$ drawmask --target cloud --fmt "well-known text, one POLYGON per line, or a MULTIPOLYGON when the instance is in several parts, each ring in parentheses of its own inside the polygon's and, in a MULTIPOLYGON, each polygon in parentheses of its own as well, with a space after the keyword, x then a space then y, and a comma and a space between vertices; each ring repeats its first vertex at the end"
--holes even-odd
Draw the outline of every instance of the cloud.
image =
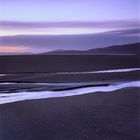
POLYGON ((59 22, 27 22, 9 21, 0 21, 1 35, 1 36, 16 35, 60 35, 79 34, 90 34, 104 32, 116 30, 128 29, 133 28, 138 28, 139 26, 138 22, 136 21, 114 21, 94 22, 90 21, 90 22, 79 21, 59 22))
POLYGON ((138 21, 133 21, 127 20, 129 21, 106 21, 95 22, 91 21, 89 22, 85 21, 87 22, 81 21, 75 21, 59 22, 26 22, 10 21, 0 21, 0 26, 1 28, 14 29, 20 29, 27 28, 25 29, 41 28, 82 28, 80 27, 85 28, 120 28, 127 27, 131 27, 135 28, 140 26, 139 25, 138 21))
POLYGON ((22 46, 31 47, 29 48, 33 51, 31 52, 40 52, 57 49, 76 49, 85 50, 93 48, 97 48, 104 47, 116 44, 125 44, 135 42, 139 42, 139 39, 140 29, 131 29, 127 30, 121 30, 110 32, 101 33, 95 34, 77 35, 62 35, 58 36, 40 35, 30 35, 12 36, 1 36, 0 39, 0 46, 22 46))

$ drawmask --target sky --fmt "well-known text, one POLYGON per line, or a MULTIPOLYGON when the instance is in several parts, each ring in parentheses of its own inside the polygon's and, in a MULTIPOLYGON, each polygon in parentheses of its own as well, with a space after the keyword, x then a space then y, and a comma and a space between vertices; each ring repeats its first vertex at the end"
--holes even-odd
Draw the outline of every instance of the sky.
POLYGON ((130 43, 139 41, 139 19, 140 13, 139 8, 140 4, 139 0, 26 0, 22 1, 18 0, 0 0, 0 52, 13 52, 30 52, 35 53, 54 50, 55 49, 71 49, 88 50, 86 49, 105 47, 109 45, 130 43))

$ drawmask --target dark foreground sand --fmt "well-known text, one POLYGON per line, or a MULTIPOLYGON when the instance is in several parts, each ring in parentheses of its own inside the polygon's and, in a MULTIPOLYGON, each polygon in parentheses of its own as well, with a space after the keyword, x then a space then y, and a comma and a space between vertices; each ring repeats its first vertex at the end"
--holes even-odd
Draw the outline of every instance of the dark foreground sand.
POLYGON ((27 101, 0 105, 0 140, 140 140, 139 126, 140 122, 139 118, 140 102, 140 95, 139 88, 126 88, 128 89, 119 90, 114 92, 104 93, 96 93, 70 97, 59 98, 38 100, 27 101))

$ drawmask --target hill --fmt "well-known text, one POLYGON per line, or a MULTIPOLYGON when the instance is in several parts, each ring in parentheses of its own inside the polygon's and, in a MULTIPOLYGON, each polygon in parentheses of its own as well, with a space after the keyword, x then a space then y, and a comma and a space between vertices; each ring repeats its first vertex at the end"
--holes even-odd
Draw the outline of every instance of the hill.
POLYGON ((124 55, 122 54, 127 55, 131 54, 133 55, 138 54, 136 55, 140 54, 140 43, 133 43, 133 44, 117 45, 107 47, 103 48, 99 48, 87 50, 86 51, 76 50, 56 50, 48 52, 42 53, 40 54, 43 55, 124 55))

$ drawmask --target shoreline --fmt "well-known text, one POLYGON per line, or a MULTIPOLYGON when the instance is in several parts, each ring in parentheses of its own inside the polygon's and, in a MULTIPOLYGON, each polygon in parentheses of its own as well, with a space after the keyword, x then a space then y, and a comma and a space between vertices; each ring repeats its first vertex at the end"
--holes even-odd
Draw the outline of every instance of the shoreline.
POLYGON ((0 96, 0 104, 4 104, 9 103, 20 101, 29 100, 40 99, 47 98, 51 98, 73 96, 86 94, 90 93, 101 92, 109 92, 118 90, 128 88, 136 87, 140 87, 140 81, 132 81, 130 82, 123 83, 117 84, 112 84, 108 86, 106 85, 100 86, 86 87, 82 86, 73 88, 70 88, 67 90, 45 91, 39 91, 25 92, 23 91, 15 93, 1 93, 0 96))

